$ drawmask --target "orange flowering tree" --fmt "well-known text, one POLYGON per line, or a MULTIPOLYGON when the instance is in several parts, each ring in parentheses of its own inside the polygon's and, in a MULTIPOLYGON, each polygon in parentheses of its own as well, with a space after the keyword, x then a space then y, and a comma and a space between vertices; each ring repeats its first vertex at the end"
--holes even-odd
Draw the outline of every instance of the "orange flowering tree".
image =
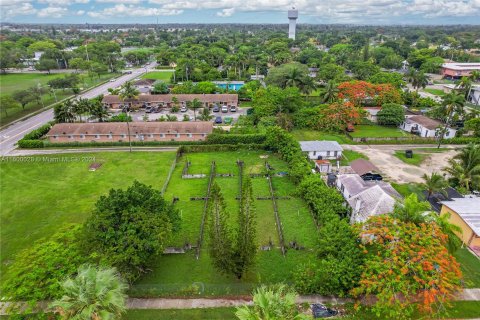
POLYGON ((359 284, 351 293, 356 297, 361 297, 372 304, 373 310, 380 316, 398 319, 403 318, 409 318, 416 308, 421 312, 428 313, 434 313, 441 310, 444 304, 448 302, 458 289, 462 275, 459 264, 448 252, 446 244, 448 238, 440 229, 436 223, 421 223, 417 226, 413 223, 400 221, 386 215, 371 218, 363 224, 356 226, 357 233, 361 237, 366 258, 359 284))
POLYGON ((330 131, 334 131, 345 130, 348 123, 354 124, 358 124, 364 112, 362 109, 355 107, 353 103, 349 102, 337 102, 326 106, 319 111, 322 116, 319 122, 319 128, 323 130, 330 131))
POLYGON ((367 106, 381 106, 386 103, 401 103, 402 101, 400 91, 391 84, 374 84, 364 81, 352 81, 339 84, 338 89, 339 90, 338 95, 339 98, 350 102, 357 107, 367 106))

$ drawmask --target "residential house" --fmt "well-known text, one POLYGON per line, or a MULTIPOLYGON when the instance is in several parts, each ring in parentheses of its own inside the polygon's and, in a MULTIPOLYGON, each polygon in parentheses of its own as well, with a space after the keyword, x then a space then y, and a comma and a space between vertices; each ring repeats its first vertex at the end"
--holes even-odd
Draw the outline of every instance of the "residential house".
MULTIPOLYGON (((413 116, 406 116, 405 120, 399 127, 403 130, 412 133, 417 134, 421 137, 428 138, 433 138, 438 137, 439 130, 445 126, 440 122, 422 115, 415 115, 413 116)), ((447 139, 454 138, 456 134, 456 130, 452 128, 448 128, 446 133, 444 134, 444 138, 447 139)))
POLYGON ((114 122, 92 123, 63 123, 55 124, 46 135, 49 141, 53 143, 82 142, 116 142, 137 141, 201 141, 206 139, 207 135, 211 133, 213 129, 213 122, 208 122, 199 121, 195 122, 114 122))
POLYGON ((382 109, 382 107, 378 107, 371 106, 367 107, 363 107, 363 110, 367 111, 366 112, 366 118, 371 121, 375 123, 377 122, 377 116, 378 112, 382 109))
POLYGON ((467 100, 471 103, 476 105, 479 106, 480 106, 480 85, 473 85, 471 88, 470 93, 467 100))
POLYGON ((350 162, 350 166, 355 173, 359 175, 362 179, 367 175, 378 174, 379 170, 374 164, 367 160, 362 158, 360 158, 350 162))
POLYGON ((150 94, 154 84, 157 81, 153 79, 141 79, 139 80, 134 82, 133 84, 140 93, 142 95, 146 94, 150 94))
POLYGON ((464 198, 455 198, 450 201, 442 201, 442 209, 439 215, 450 214, 449 222, 460 227, 463 231, 457 234, 463 242, 480 256, 480 197, 466 197, 464 198))
POLYGON ((352 223, 363 222, 372 216, 384 214, 392 212, 396 202, 402 198, 401 196, 389 183, 381 181, 365 181, 357 174, 342 174, 337 176, 336 187, 341 193, 352 210, 350 221, 352 223))
POLYGON ((463 195, 461 194, 455 189, 451 187, 448 187, 440 192, 434 192, 430 195, 429 196, 427 189, 422 192, 426 200, 430 203, 432 210, 438 213, 440 213, 442 206, 442 202, 445 201, 451 201, 455 198, 463 198, 463 195))
POLYGON ((443 77, 448 78, 453 78, 458 79, 464 76, 470 76, 471 72, 474 71, 480 71, 480 63, 462 63, 453 62, 449 63, 446 63, 442 64, 442 66, 441 73, 443 77))
POLYGON ((105 95, 102 101, 104 106, 113 109, 120 109, 125 105, 136 107, 148 106, 163 107, 173 107, 173 98, 176 97, 180 107, 186 105, 187 102, 196 99, 200 100, 202 104, 202 107, 209 107, 214 104, 232 106, 238 107, 238 94, 164 94, 152 95, 146 94, 144 95, 139 95, 138 98, 132 100, 124 101, 117 95, 105 95))
POLYGON ((338 142, 334 141, 300 141, 301 151, 308 153, 309 159, 337 159, 341 158, 343 149, 338 142))

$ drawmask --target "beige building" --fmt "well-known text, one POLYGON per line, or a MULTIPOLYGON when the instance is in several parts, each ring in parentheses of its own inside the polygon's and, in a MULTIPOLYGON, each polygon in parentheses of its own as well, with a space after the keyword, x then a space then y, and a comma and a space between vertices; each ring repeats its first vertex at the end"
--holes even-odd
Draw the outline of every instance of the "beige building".
POLYGON ((141 94, 136 99, 123 101, 118 95, 105 95, 102 101, 104 106, 113 109, 119 109, 126 105, 134 107, 150 106, 159 107, 164 107, 171 108, 174 104, 172 100, 175 96, 178 101, 178 106, 180 107, 185 106, 187 102, 196 99, 200 100, 202 103, 202 107, 209 107, 216 104, 220 106, 226 105, 227 106, 238 106, 238 94, 157 94, 159 95, 141 94))
POLYGON ((65 123, 55 124, 46 135, 49 141, 53 143, 82 142, 125 142, 129 141, 128 134, 131 141, 202 141, 213 131, 213 122, 199 122, 129 122, 131 123, 121 122, 89 123, 65 123))
POLYGON ((442 207, 440 213, 442 215, 450 212, 450 217, 449 219, 450 223, 457 225, 462 229, 462 234, 457 234, 464 243, 480 255, 480 197, 475 197, 471 198, 465 197, 467 198, 453 198, 452 201, 442 201, 442 207))

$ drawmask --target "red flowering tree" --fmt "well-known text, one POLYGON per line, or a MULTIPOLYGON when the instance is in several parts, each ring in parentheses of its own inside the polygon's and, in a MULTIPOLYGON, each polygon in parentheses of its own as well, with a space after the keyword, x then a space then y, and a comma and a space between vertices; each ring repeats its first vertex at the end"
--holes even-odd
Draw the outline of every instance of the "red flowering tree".
POLYGON ((348 123, 354 124, 358 124, 363 114, 363 110, 354 106, 354 104, 350 102, 337 102, 326 106, 319 112, 322 116, 319 125, 319 129, 330 131, 340 131, 345 130, 348 123))
POLYGON ((416 308, 425 313, 433 313, 440 310, 442 306, 450 300, 452 296, 459 288, 461 273, 459 264, 446 248, 447 236, 443 234, 436 223, 421 223, 417 226, 413 223, 400 221, 386 215, 371 218, 363 224, 356 226, 357 231, 363 242, 364 253, 366 257, 358 287, 352 289, 352 294, 356 297, 361 297, 373 305, 373 310, 380 316, 398 319, 403 318, 409 318, 416 308))
POLYGON ((352 103, 357 107, 367 106, 381 106, 386 103, 401 103, 402 101, 401 95, 399 90, 390 84, 374 84, 364 81, 351 81, 339 84, 338 89, 338 97, 352 103))

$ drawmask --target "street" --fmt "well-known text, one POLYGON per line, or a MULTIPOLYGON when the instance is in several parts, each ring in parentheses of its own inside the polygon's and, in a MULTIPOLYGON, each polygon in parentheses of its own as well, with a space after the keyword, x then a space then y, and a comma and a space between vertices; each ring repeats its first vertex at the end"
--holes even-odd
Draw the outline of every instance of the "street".
MULTIPOLYGON (((16 148, 16 143, 27 133, 35 129, 52 120, 53 120, 53 109, 49 109, 24 120, 18 121, 0 131, 0 156, 6 155, 16 148)), ((110 81, 104 84, 79 95, 78 98, 85 98, 90 99, 102 94, 106 93, 108 89, 117 87, 128 81, 138 77, 148 70, 152 69, 156 66, 156 62, 152 62, 147 67, 143 67, 132 70, 132 73, 123 75, 110 82, 110 81)))

